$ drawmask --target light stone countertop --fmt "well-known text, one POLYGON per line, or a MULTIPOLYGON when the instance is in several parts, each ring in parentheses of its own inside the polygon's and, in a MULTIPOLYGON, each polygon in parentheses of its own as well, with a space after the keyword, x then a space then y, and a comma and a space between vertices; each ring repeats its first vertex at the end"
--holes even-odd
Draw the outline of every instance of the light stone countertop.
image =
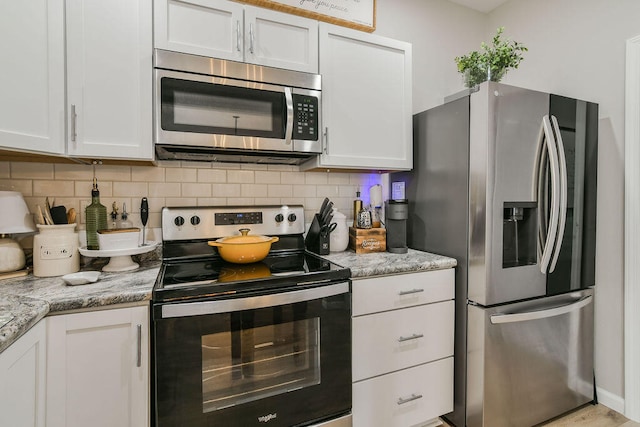
POLYGON ((352 278, 358 278, 385 275, 407 273, 452 268, 456 266, 457 262, 455 259, 431 253, 409 249, 407 254, 395 254, 387 252, 381 252, 365 254, 357 254, 352 250, 324 255, 322 257, 344 267, 351 268, 352 278))
MULTIPOLYGON (((68 287, 60 277, 41 278, 30 275, 24 277, 0 280, 0 318, 7 316, 13 319, 3 326, 0 321, 0 353, 26 332, 41 319, 49 314, 72 310, 146 301, 150 300, 154 284, 159 271, 160 263, 157 259, 140 260, 141 268, 131 272, 109 273, 102 272, 97 283, 68 287)), ((337 253, 333 253, 322 257, 342 266, 350 268, 354 278, 425 271, 452 268, 456 266, 456 259, 410 249, 407 254, 393 254, 386 252, 366 254, 355 254, 353 250, 337 253)), ((82 269, 100 270, 100 265, 90 265, 82 269)))
POLYGON ((151 299, 152 289, 159 271, 160 261, 141 262, 141 267, 131 272, 108 273, 102 272, 97 282, 84 285, 69 286, 59 277, 36 277, 31 274, 24 277, 0 280, 0 317, 11 316, 12 320, 0 327, 0 353, 26 332, 47 314, 79 309, 146 301, 151 299))

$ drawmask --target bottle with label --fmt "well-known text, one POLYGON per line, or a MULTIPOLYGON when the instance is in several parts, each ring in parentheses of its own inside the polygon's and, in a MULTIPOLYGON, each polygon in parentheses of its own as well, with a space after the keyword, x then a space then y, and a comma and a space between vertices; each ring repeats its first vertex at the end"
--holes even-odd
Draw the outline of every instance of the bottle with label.
POLYGON ((85 212, 86 231, 87 249, 92 250, 98 250, 99 248, 97 230, 107 229, 107 211, 105 206, 100 203, 99 192, 96 178, 94 177, 93 182, 93 186, 91 194, 92 198, 92 203, 86 207, 85 212))
POLYGON ((354 216, 353 227, 356 228, 358 227, 358 216, 363 207, 363 203, 361 199, 360 198, 360 191, 356 191, 356 198, 354 201, 354 216))

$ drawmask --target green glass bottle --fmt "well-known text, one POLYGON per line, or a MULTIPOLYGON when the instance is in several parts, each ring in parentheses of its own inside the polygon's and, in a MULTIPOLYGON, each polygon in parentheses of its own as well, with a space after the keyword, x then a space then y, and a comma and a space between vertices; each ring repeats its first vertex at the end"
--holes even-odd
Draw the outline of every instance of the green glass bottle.
POLYGON ((86 207, 85 212, 86 233, 87 249, 92 250, 98 250, 99 248, 98 236, 97 231, 107 228, 107 211, 105 206, 100 203, 99 192, 96 178, 94 177, 93 182, 93 186, 91 194, 92 198, 92 203, 86 207))

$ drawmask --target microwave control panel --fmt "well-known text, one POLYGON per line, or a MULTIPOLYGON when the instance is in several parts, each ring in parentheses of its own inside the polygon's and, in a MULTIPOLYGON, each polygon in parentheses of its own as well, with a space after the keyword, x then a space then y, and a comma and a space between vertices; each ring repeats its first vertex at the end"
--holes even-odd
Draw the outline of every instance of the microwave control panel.
POLYGON ((293 139, 304 140, 309 140, 318 141, 318 97, 296 94, 292 94, 294 109, 293 139))

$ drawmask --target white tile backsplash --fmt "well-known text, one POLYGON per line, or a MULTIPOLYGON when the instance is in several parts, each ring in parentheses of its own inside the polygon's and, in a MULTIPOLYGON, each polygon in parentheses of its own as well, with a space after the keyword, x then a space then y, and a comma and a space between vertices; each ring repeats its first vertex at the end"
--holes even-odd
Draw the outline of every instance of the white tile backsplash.
MULTIPOLYGON (((161 207, 168 206, 246 205, 259 204, 304 204, 306 223, 310 222, 326 196, 348 217, 352 217, 351 206, 358 187, 367 198, 369 186, 381 183, 381 175, 364 173, 322 172, 300 172, 296 166, 283 165, 213 164, 198 162, 159 162, 159 166, 125 166, 95 165, 95 174, 98 180, 102 204, 111 212, 111 203, 116 202, 121 213, 123 203, 127 203, 127 210, 134 225, 140 226, 139 208, 141 197, 148 197, 150 212, 148 227, 161 227, 161 207)), ((90 203, 93 172, 93 165, 79 165, 13 162, 0 162, 0 190, 21 191, 31 211, 35 213, 36 205, 44 206, 44 196, 55 197, 57 203, 69 208, 74 207, 80 214, 80 228, 84 228, 84 207, 90 203)))

